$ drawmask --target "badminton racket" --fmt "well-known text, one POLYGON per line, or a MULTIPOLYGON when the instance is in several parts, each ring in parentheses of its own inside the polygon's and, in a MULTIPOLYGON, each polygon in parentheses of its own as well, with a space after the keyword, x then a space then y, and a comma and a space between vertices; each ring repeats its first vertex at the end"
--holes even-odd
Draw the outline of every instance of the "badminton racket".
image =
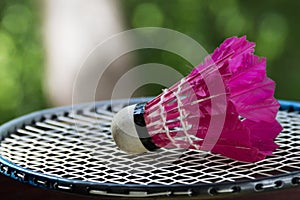
POLYGON ((118 149, 113 141, 110 129, 111 121, 115 113, 124 107, 129 105, 148 101, 148 98, 132 99, 128 104, 128 100, 101 101, 94 104, 85 104, 39 111, 13 120, 0 127, 0 172, 5 175, 20 182, 42 188, 87 196, 97 196, 110 199, 123 197, 136 199, 149 197, 162 198, 197 199, 201 198, 228 197, 294 188, 300 186, 300 103, 287 101, 280 101, 281 107, 276 118, 284 128, 275 141, 280 147, 274 152, 274 156, 268 157, 261 161, 253 163, 242 162, 226 158, 220 155, 207 153, 203 155, 198 151, 193 150, 163 149, 141 155, 130 155, 118 149))

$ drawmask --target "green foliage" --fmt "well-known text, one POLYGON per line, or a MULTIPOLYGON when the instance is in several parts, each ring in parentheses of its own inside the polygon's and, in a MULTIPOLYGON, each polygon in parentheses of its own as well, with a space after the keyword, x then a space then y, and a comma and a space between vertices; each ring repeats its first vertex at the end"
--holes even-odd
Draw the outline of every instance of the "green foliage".
MULTIPOLYGON (((128 0, 122 3, 126 11, 126 15, 128 28, 132 28, 143 27, 144 25, 155 26, 158 24, 162 27, 173 29, 188 35, 196 40, 205 47, 208 52, 212 52, 226 37, 247 35, 248 39, 257 43, 256 53, 267 58, 268 66, 267 70, 270 77, 275 80, 277 84, 276 97, 284 99, 300 100, 300 79, 298 77, 300 73, 298 50, 300 29, 298 25, 300 1, 268 0, 253 0, 249 1, 243 0, 167 0, 163 1, 159 0, 128 0), (150 12, 145 12, 141 15, 141 6, 145 11, 148 6, 150 12), (157 15, 159 15, 159 21, 157 21, 157 15), (152 18, 152 12, 154 13, 152 18)), ((152 58, 152 62, 157 62, 168 63, 177 68, 186 65, 185 62, 176 60, 176 56, 165 55, 165 52, 156 53, 156 58, 152 58)), ((149 55, 143 52, 140 57, 140 64, 150 59, 149 55)))
MULTIPOLYGON (((284 99, 300 100, 300 81, 298 77, 300 73, 298 50, 300 39, 299 14, 300 1, 270 0, 254 0, 248 1, 242 0, 136 0, 120 1, 125 12, 124 17, 127 24, 127 29, 139 27, 152 26, 164 27, 179 31, 192 37, 205 47, 209 53, 227 37, 246 35, 251 40, 257 43, 257 54, 268 57, 268 73, 277 83, 276 97, 284 99)), ((0 123, 28 112, 46 107, 46 103, 42 89, 44 58, 43 46, 41 34, 41 7, 36 0, 0 0, 0 7, 0 123)), ((137 64, 156 62, 172 66, 185 75, 189 72, 192 66, 185 60, 169 52, 154 50, 143 50, 138 52, 140 57, 137 64)), ((155 86, 151 87, 147 86, 148 90, 159 90, 162 88, 155 86)))
POLYGON ((43 69, 43 53, 40 32, 40 20, 35 1, 7 1, 1 2, 0 17, 0 69, 0 123, 31 111, 40 109, 46 106, 42 90, 41 81, 41 77, 43 69))

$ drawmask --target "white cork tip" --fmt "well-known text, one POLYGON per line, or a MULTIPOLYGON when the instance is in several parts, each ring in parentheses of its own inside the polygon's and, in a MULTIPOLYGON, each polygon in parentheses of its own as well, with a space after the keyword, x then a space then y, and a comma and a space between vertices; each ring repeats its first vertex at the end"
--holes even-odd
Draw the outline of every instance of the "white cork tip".
POLYGON ((138 134, 135 127, 133 115, 134 109, 136 105, 133 105, 126 107, 121 110, 114 116, 111 127, 111 131, 116 144, 122 150, 128 153, 133 154, 138 154, 143 153, 148 151, 143 145, 139 138, 138 134))

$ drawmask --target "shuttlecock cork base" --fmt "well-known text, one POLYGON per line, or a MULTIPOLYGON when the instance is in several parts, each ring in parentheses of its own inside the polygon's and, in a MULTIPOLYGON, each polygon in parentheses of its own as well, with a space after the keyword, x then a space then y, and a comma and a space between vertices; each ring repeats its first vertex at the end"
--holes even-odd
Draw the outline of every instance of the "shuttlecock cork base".
POLYGON ((144 114, 144 107, 146 103, 141 103, 139 104, 132 105, 124 108, 116 114, 114 118, 111 126, 113 137, 116 143, 120 149, 128 153, 137 154, 143 153, 149 151, 153 151, 159 148, 153 143, 151 138, 147 130, 146 125, 143 114, 144 114))
POLYGON ((278 101, 274 98, 275 82, 266 76, 266 59, 254 55, 255 44, 246 40, 245 36, 240 38, 234 37, 226 39, 212 54, 205 59, 203 63, 193 69, 191 73, 153 99, 143 104, 133 105, 123 109, 114 117, 112 125, 112 133, 117 145, 123 150, 130 153, 141 153, 159 148, 174 148, 195 149, 219 154, 234 159, 247 162, 259 161, 272 154, 278 147, 274 140, 282 129, 281 125, 277 122, 276 117, 279 107, 278 101), (221 79, 224 89, 217 93, 211 93, 210 88, 218 88, 217 79, 221 79), (218 129, 210 123, 215 119, 220 119, 222 127, 218 129))

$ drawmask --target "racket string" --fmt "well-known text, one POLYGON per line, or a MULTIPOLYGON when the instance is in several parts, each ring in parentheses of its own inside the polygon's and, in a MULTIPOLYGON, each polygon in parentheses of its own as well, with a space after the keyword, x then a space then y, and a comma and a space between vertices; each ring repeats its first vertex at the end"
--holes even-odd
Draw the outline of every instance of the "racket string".
POLYGON ((256 163, 245 163, 232 160, 220 156, 194 150, 162 149, 156 152, 152 152, 137 156, 128 155, 117 149, 112 139, 110 131, 110 124, 114 113, 126 105, 119 104, 114 106, 101 106, 96 108, 88 107, 78 110, 71 110, 65 114, 58 114, 54 117, 44 116, 44 120, 28 124, 0 142, 0 155, 11 162, 34 171, 53 176, 71 179, 105 183, 149 185, 158 184, 162 185, 183 184, 233 182, 241 180, 251 180, 278 175, 300 170, 300 153, 299 149, 300 143, 300 114, 296 111, 289 112, 283 111, 278 112, 278 119, 285 128, 275 141, 280 147, 273 156, 256 163))

